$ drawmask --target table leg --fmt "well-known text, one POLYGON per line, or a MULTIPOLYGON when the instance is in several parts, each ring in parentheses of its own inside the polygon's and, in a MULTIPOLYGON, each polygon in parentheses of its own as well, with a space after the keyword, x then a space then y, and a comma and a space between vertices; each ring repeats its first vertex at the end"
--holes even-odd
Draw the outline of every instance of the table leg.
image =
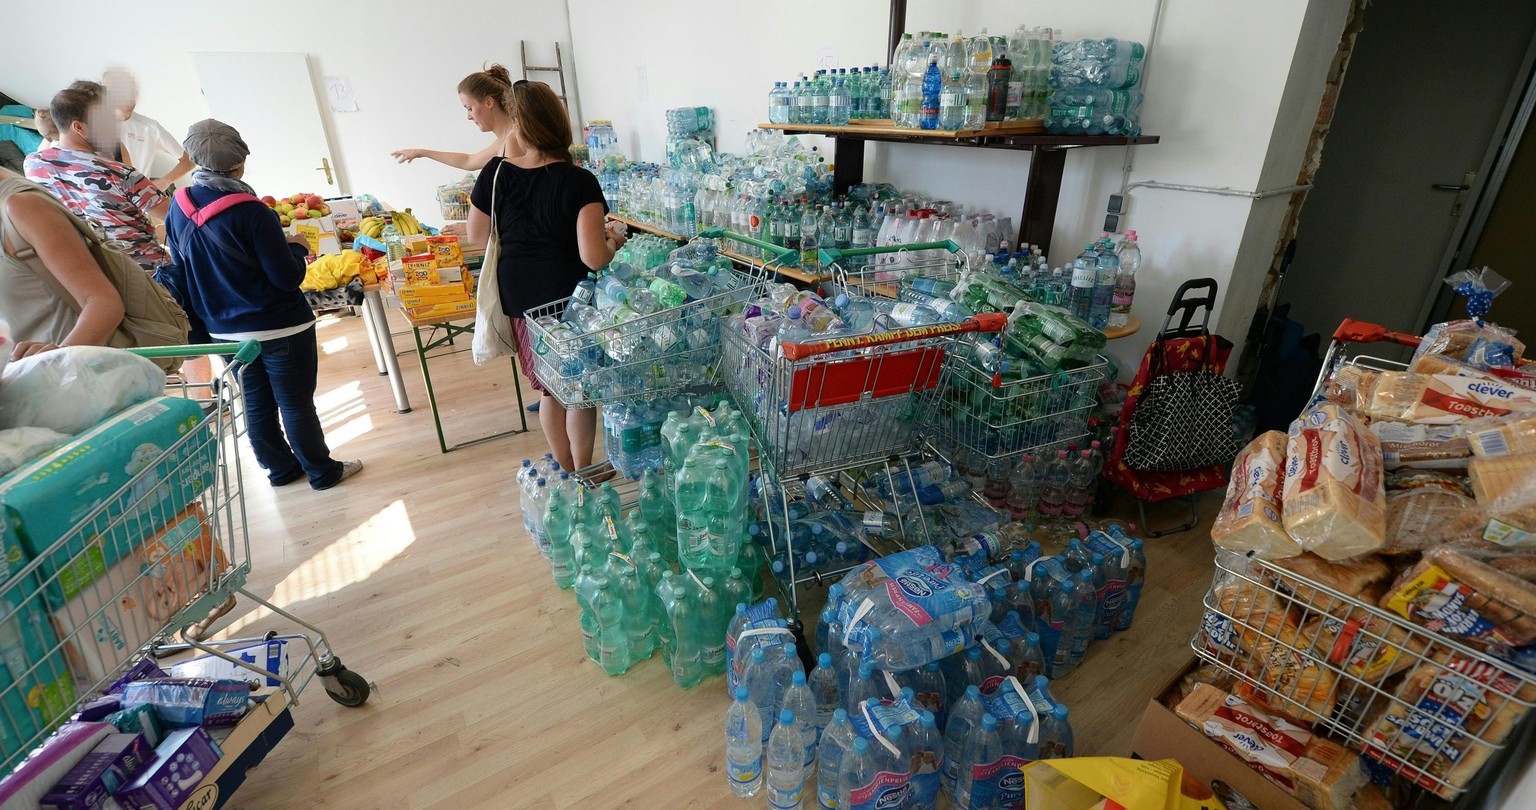
POLYGON ((364 302, 360 309, 370 347, 372 351, 379 376, 387 376, 388 372, 383 359, 383 354, 378 339, 378 333, 373 321, 375 315, 365 296, 364 302))
POLYGON ((408 413, 412 410, 389 329, 387 316, 380 293, 376 290, 369 290, 364 293, 364 307, 372 310, 372 339, 378 352, 381 356, 389 377, 398 413, 408 413))
POLYGON ((412 331, 424 380, 435 429, 441 452, 445 454, 449 451, 444 434, 429 369, 426 349, 422 342, 420 328, 413 326, 412 331))

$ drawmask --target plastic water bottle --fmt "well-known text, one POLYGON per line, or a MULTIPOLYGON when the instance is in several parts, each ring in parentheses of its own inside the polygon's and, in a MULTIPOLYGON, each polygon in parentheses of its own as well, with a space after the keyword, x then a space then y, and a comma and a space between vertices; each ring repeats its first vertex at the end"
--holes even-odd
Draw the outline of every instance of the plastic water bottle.
POLYGON ((641 581, 635 566, 623 563, 618 563, 618 587, 623 613, 622 621, 628 646, 630 665, 649 658, 655 649, 651 603, 647 589, 641 581))
POLYGON ((1077 586, 1075 582, 1069 580, 1057 586, 1049 586, 1052 591, 1048 603, 1048 612, 1037 619, 1042 649, 1046 656, 1048 667, 1047 676, 1055 680, 1070 672, 1076 666, 1071 659, 1072 646, 1078 632, 1077 586))
POLYGON ((1038 506, 1041 514, 1048 516, 1057 516, 1062 514, 1065 508, 1070 485, 1070 471, 1066 450, 1058 450, 1055 458, 1047 462, 1042 479, 1038 506))
POLYGON ((792 672, 790 686, 785 690, 780 708, 793 712, 796 718, 796 725, 802 733, 805 751, 804 767, 806 774, 810 772, 819 735, 817 700, 808 685, 805 673, 797 669, 792 672))
POLYGON ((911 791, 910 780, 911 776, 912 746, 911 737, 903 726, 895 726, 886 731, 885 738, 897 750, 893 752, 882 745, 877 748, 877 758, 881 760, 879 786, 867 800, 854 802, 853 807, 907 807, 911 791))
POLYGON ((801 729, 797 727, 793 711, 784 708, 778 715, 778 721, 770 734, 765 758, 768 807, 772 810, 797 810, 801 809, 805 770, 805 742, 801 729))
POLYGON ((671 670, 675 683, 686 689, 698 684, 706 674, 703 662, 705 641, 702 635, 704 617, 697 600, 689 593, 690 589, 664 581, 665 594, 662 600, 670 606, 669 628, 673 638, 671 658, 671 670))
POLYGON ((1041 727, 1039 737, 1039 759, 1065 758, 1073 756, 1075 749, 1072 729, 1068 721, 1068 706, 1057 704, 1050 713, 1041 716, 1041 727))
POLYGON ((855 805, 853 796, 867 792, 866 788, 875 784, 880 771, 879 766, 867 740, 857 736, 853 741, 850 749, 845 750, 840 764, 836 808, 851 808, 855 805))
POLYGON ((980 782, 988 778, 987 767, 1002 757, 1003 753, 997 718, 990 713, 984 713, 978 723, 972 727, 960 760, 953 796, 955 807, 972 808, 972 794, 980 782))
POLYGON ((1112 302, 1109 328, 1121 328, 1126 326, 1132 307, 1136 286, 1136 274, 1140 267, 1142 258, 1136 231, 1130 230, 1120 244, 1117 250, 1119 265, 1112 302))
POLYGON ((1009 487, 1006 503, 1011 518, 1016 521, 1025 520, 1034 509, 1037 496, 1035 488, 1036 463, 1033 455, 1025 454, 1009 477, 1009 487))
POLYGON ((733 794, 740 798, 752 797, 760 792, 763 782, 763 736, 761 732, 761 719, 757 708, 750 699, 748 687, 742 686, 737 688, 732 702, 726 713, 725 726, 726 748, 726 767, 728 783, 733 794))
POLYGON ((789 95, 785 82, 777 82, 769 95, 769 122, 774 123, 785 124, 790 123, 790 112, 789 95))
POLYGON ((752 694, 756 696, 755 701, 761 715, 766 741, 767 732, 771 730, 776 710, 782 702, 783 694, 788 685, 789 675, 780 671, 777 658, 770 660, 768 656, 770 648, 756 647, 749 654, 741 676, 741 684, 747 687, 752 694))
POLYGON ((593 597, 593 610, 597 623, 598 663, 609 676, 624 674, 630 666, 629 646, 620 594, 604 576, 595 579, 596 593, 593 597))
POLYGON ((1075 595, 1075 625, 1073 629, 1071 649, 1069 655, 1069 661, 1072 668, 1080 665, 1095 634, 1099 609, 1099 602, 1094 580, 1096 570, 1084 570, 1079 573, 1075 595))
POLYGON ((1079 318, 1087 322, 1091 316, 1092 300, 1097 277, 1098 260, 1093 243, 1088 243, 1081 254, 1077 256, 1072 265, 1070 311, 1079 318))
POLYGON ((943 86, 943 76, 937 62, 937 56, 932 56, 921 80, 921 102, 918 121, 919 128, 932 130, 938 128, 941 98, 943 86))
POLYGON ((1008 456, 989 460, 985 469, 985 482, 983 490, 983 495, 989 504, 996 508, 1006 506, 1010 492, 1011 460, 1008 456))
POLYGON ((838 608, 840 607, 844 590, 841 583, 834 583, 829 589, 826 603, 818 619, 815 631, 815 643, 817 652, 831 652, 830 636, 832 627, 839 624, 838 619, 838 608))
POLYGON ((965 76, 964 72, 952 70, 943 83, 939 106, 939 118, 937 128, 945 130, 958 130, 963 127, 966 119, 965 76))
POLYGON ((1126 574, 1126 597, 1115 626, 1115 630, 1125 630, 1131 627, 1144 583, 1147 563, 1144 550, 1144 542, 1138 539, 1125 538, 1116 527, 1113 531, 1122 542, 1128 542, 1130 547, 1131 563, 1126 574))
POLYGON ((913 727, 908 748, 913 754, 909 760, 913 769, 910 777, 911 795, 906 806, 910 810, 935 810, 942 783, 942 776, 944 768, 945 740, 938 727, 936 715, 930 711, 921 711, 919 722, 913 727))
POLYGON ((981 73, 968 73, 963 86, 965 109, 963 124, 963 129, 980 129, 984 127, 987 119, 987 80, 985 72, 981 73))
MULTIPOLYGON (((880 693, 880 688, 874 678, 874 666, 872 662, 864 661, 857 664, 856 675, 850 679, 846 697, 846 707, 850 714, 858 714, 866 701, 872 698, 879 699, 880 693)), ((850 661, 856 660, 850 654, 850 661)))
POLYGON ((851 115, 852 98, 850 89, 845 79, 839 77, 833 85, 829 97, 827 124, 835 126, 844 126, 848 125, 851 115))
POLYGON ((843 704, 841 697, 837 673, 833 667, 832 655, 824 652, 819 654, 816 665, 806 680, 810 691, 814 699, 816 724, 819 734, 824 733, 832 719, 833 715, 843 704))
POLYGON ((961 768, 973 727, 977 726, 985 712, 978 687, 971 685, 966 688, 965 692, 949 713, 944 730, 944 754, 943 789, 957 799, 957 806, 962 807, 955 792, 961 768))
POLYGON ((1097 489, 1097 481, 1091 451, 1082 449, 1077 458, 1070 460, 1067 497, 1063 507, 1063 513, 1069 516, 1076 517, 1085 514, 1092 505, 1097 489))
POLYGON ((1014 673, 1021 683, 1032 683, 1036 675, 1047 675, 1046 663, 1043 653, 1040 648, 1040 635, 1035 632, 1028 632, 1021 642, 1021 649, 1015 657, 1015 668, 1014 673))
POLYGON ((853 728, 846 710, 837 707, 819 743, 817 755, 817 791, 819 807, 823 810, 832 810, 843 806, 838 803, 837 797, 843 763, 849 756, 858 734, 853 728))
POLYGON ((1108 327, 1114 298, 1118 285, 1118 277, 1120 269, 1120 261, 1114 250, 1101 250, 1098 255, 1098 262, 1095 274, 1095 282, 1088 321, 1094 328, 1102 330, 1108 327))

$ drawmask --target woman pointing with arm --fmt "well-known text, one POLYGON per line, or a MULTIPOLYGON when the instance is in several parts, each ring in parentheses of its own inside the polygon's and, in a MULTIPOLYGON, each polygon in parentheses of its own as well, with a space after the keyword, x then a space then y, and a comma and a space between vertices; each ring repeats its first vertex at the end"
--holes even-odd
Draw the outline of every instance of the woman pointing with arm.
POLYGON ((515 140, 509 137, 511 122, 509 103, 512 82, 508 70, 497 63, 483 70, 469 75, 460 82, 457 89, 461 103, 469 120, 477 125, 480 131, 495 134, 496 141, 476 153, 449 152, 423 149, 407 149, 395 151, 391 154, 401 163, 408 163, 422 157, 465 171, 479 171, 494 157, 512 158, 522 153, 515 140))

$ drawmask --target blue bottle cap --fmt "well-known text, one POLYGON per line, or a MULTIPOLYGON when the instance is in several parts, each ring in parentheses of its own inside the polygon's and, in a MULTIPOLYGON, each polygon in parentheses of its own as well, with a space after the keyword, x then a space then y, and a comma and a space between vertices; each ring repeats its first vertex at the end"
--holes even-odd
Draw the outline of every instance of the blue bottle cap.
POLYGON ((997 728, 998 722, 997 718, 990 713, 984 713, 982 717, 982 725, 985 730, 994 730, 997 728))
POLYGON ((864 661, 859 665, 858 676, 861 679, 872 679, 874 667, 872 662, 868 661, 864 661))
POLYGON ((932 712, 924 710, 920 712, 920 723, 925 728, 936 728, 936 718, 932 712))
POLYGON ((757 647, 752 650, 751 658, 754 663, 761 662, 764 660, 764 655, 762 647, 757 647))
POLYGON ((899 742, 903 737, 903 728, 900 726, 893 726, 886 734, 887 738, 892 742, 899 742))
POLYGON ((850 300, 846 294, 842 294, 840 293, 834 301, 834 306, 841 308, 847 306, 850 300))
POLYGON ((739 702, 746 702, 749 698, 749 689, 745 686, 738 686, 735 692, 735 700, 739 702))
POLYGON ((833 722, 840 723, 848 722, 848 712, 842 708, 838 708, 834 710, 833 722))
POLYGON ((915 691, 909 687, 903 687, 900 692, 901 697, 910 701, 915 698, 915 691))
POLYGON ((818 657, 818 665, 825 668, 830 668, 832 663, 831 657, 829 653, 821 653, 818 657))
POLYGON ((744 603, 738 603, 736 606, 736 615, 740 616, 745 615, 748 606, 744 603))
POLYGON ((779 716, 779 723, 782 725, 793 725, 794 721, 794 715, 792 710, 788 709, 781 709, 779 716))
POLYGON ((1068 707, 1058 703, 1053 710, 1053 714, 1056 719, 1065 721, 1068 717, 1068 707))
POLYGON ((966 697, 971 697, 979 699, 980 695, 978 686, 974 684, 969 684, 966 689, 965 692, 966 697))
POLYGON ((867 754, 868 750, 868 743, 863 737, 856 737, 853 742, 853 750, 859 755, 867 754))
POLYGON ((928 664, 925 668, 927 672, 938 672, 940 669, 940 663, 937 661, 933 661, 928 664))
POLYGON ((797 686, 805 685, 806 681, 804 672, 800 670, 795 670, 792 675, 792 685, 797 686))

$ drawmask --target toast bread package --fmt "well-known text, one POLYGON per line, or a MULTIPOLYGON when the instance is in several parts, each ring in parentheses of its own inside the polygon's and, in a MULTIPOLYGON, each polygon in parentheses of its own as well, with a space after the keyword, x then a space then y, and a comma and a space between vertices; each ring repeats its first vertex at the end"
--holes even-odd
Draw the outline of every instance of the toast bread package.
POLYGON ((1342 560, 1374 552, 1385 543, 1385 516, 1381 450, 1378 440, 1359 420, 1335 404, 1323 403, 1292 422, 1288 435, 1286 472, 1283 493, 1285 529, 1303 548, 1329 560, 1342 560))
POLYGON ((1302 549, 1285 531, 1281 521, 1281 503, 1286 447, 1286 436, 1278 431, 1269 431, 1255 438, 1237 455, 1224 503, 1211 529, 1212 538, 1216 545, 1235 552, 1253 551, 1257 556, 1269 559, 1291 557, 1301 553, 1302 549))

